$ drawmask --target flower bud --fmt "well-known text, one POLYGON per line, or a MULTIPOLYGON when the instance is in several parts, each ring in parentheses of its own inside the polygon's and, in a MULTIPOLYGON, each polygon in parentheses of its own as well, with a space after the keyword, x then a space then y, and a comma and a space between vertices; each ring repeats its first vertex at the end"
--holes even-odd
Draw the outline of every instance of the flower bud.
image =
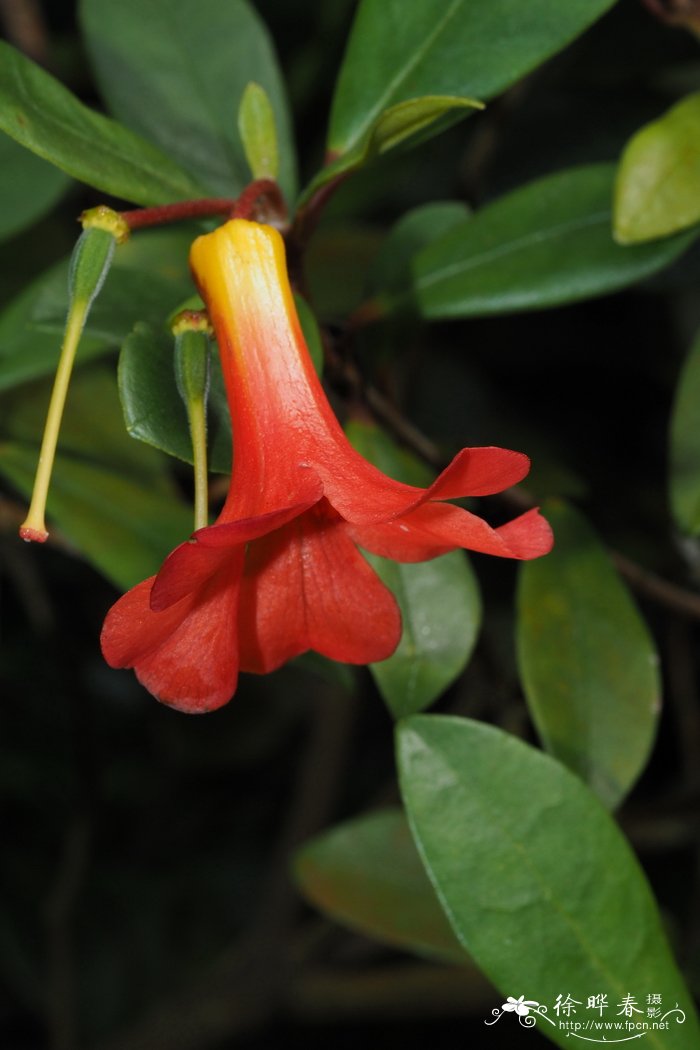
POLYGON ((178 390, 186 406, 193 400, 207 400, 209 385, 210 337, 212 330, 208 317, 203 311, 186 310, 176 315, 171 325, 171 329, 175 337, 175 371, 178 390))

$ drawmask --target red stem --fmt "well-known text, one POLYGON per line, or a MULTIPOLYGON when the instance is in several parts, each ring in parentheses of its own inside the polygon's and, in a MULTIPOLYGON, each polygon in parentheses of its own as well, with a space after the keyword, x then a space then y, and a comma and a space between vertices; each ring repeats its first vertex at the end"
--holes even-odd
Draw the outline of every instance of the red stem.
POLYGON ((122 212, 121 215, 131 230, 194 218, 226 214, 230 214, 235 206, 236 201, 228 198, 210 198, 206 199, 183 201, 165 205, 122 212))
POLYGON ((262 178, 251 182, 235 200, 231 214, 231 218, 249 218, 256 213, 256 206, 264 197, 268 201, 276 218, 285 222, 287 218, 287 208, 278 184, 272 179, 262 178))
MULTIPOLYGON (((222 215, 233 218, 249 218, 256 214, 256 207, 262 199, 266 199, 275 218, 286 222, 287 212, 285 203, 277 183, 269 179, 259 179, 250 183, 236 199, 226 198, 212 198, 183 201, 165 205, 127 211, 120 213, 130 230, 196 218, 201 218, 222 215)), ((261 207, 260 216, 264 221, 267 217, 267 209, 261 207)))
POLYGON ((330 198, 350 173, 342 172, 333 179, 320 187, 307 202, 298 209, 289 238, 299 255, 303 254, 307 244, 319 221, 323 211, 330 198))

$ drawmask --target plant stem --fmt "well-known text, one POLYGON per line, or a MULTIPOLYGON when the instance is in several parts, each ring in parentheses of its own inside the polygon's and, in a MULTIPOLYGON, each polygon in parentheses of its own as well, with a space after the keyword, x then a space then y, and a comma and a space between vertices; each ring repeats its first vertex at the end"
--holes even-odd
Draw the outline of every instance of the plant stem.
POLYGON ((45 542, 48 537, 45 521, 45 510, 59 432, 75 356, 89 307, 89 302, 79 301, 74 304, 68 319, 53 387, 41 447, 38 466, 28 515, 20 528, 20 536, 27 541, 45 542))
POLYGON ((170 223, 195 218, 211 217, 218 215, 227 215, 231 213, 236 203, 235 199, 225 198, 207 198, 205 199, 183 201, 165 205, 122 212, 120 214, 131 230, 170 223))
POLYGON ((272 225, 285 225, 287 220, 287 207, 277 182, 267 178, 261 178, 250 183, 235 201, 231 214, 231 218, 254 218, 259 215, 260 219, 272 225), (264 198, 272 208, 271 215, 266 208, 260 209, 256 208, 264 198))
POLYGON ((209 523, 208 510, 208 480, 206 426, 206 410, 204 398, 200 397, 191 400, 188 404, 189 423, 193 453, 194 481, 194 530, 206 527, 209 523))
POLYGON ((279 187, 275 181, 270 179, 258 179, 250 183, 237 198, 208 198, 176 202, 164 205, 126 211, 120 213, 121 217, 127 224, 130 230, 166 224, 190 219, 223 216, 231 218, 252 218, 259 212, 264 221, 268 221, 267 209, 255 207, 265 198, 272 212, 270 217, 276 221, 270 224, 285 223, 287 216, 287 209, 279 187))
POLYGON ((309 240, 320 220, 323 212, 330 199, 337 189, 345 180, 349 173, 343 172, 319 188, 306 203, 301 205, 298 210, 291 228, 288 240, 290 250, 294 252, 295 257, 302 258, 309 240))

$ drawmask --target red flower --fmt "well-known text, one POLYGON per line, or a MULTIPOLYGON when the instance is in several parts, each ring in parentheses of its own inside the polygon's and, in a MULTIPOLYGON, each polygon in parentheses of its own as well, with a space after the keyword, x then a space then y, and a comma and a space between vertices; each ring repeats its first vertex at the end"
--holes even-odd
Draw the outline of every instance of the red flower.
POLYGON ((299 325, 287 276, 282 238, 272 228, 237 219, 194 241, 190 264, 217 334, 232 419, 235 455, 229 494, 216 524, 199 530, 167 558, 159 573, 125 594, 109 612, 101 635, 104 657, 113 667, 133 667, 140 681, 160 700, 188 713, 211 710, 229 701, 235 690, 239 670, 264 674, 310 648, 337 661, 362 664, 387 658, 398 644, 402 626, 396 602, 357 547, 400 561, 423 561, 459 547, 522 560, 548 552, 553 539, 547 522, 534 510, 495 530, 466 510, 439 501, 497 493, 523 479, 530 467, 526 455, 498 448, 463 449, 430 487, 424 490, 393 481, 361 457, 349 444, 328 402, 313 367, 299 325))

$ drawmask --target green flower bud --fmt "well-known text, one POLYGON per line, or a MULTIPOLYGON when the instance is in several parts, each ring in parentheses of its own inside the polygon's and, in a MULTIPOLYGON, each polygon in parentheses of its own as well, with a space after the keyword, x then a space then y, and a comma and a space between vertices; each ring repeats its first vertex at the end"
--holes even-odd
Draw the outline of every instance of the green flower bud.
POLYGON ((193 400, 206 400, 208 396, 210 372, 210 338, 212 331, 208 317, 202 311, 186 310, 176 315, 171 325, 171 329, 175 337, 175 372, 178 391, 186 406, 193 400))

